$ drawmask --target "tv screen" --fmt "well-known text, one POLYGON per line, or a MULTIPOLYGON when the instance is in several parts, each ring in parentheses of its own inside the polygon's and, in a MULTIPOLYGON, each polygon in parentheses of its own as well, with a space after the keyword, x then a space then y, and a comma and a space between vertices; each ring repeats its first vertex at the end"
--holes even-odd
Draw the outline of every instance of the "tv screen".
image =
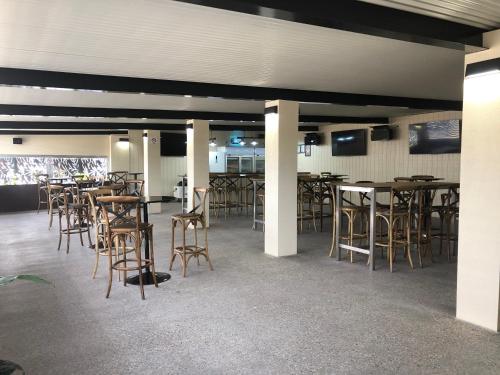
POLYGON ((186 134, 180 133, 161 133, 160 143, 161 149, 161 156, 186 156, 186 134))
POLYGON ((331 133, 332 149, 332 156, 348 156, 365 155, 367 154, 366 135, 366 129, 359 129, 357 130, 353 130, 333 132, 331 133))
POLYGON ((461 120, 447 120, 445 121, 434 121, 426 123, 409 125, 409 146, 410 154, 435 154, 456 153, 460 153, 461 149, 461 120))

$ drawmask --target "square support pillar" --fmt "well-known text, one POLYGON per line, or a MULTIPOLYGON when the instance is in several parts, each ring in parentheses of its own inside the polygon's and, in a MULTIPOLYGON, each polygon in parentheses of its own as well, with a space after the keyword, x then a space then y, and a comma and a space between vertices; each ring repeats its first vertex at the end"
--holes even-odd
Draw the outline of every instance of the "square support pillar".
MULTIPOLYGON (((189 120, 186 127, 187 143, 187 207, 188 211, 193 210, 193 201, 192 199, 194 187, 209 187, 209 124, 207 120, 189 120)), ((209 223, 209 197, 207 197, 205 209, 207 221, 207 226, 209 223)))
POLYGON ((297 254, 297 148, 298 126, 298 102, 278 100, 266 102, 265 117, 265 253, 277 257, 297 254))
MULTIPOLYGON (((160 143, 160 131, 156 130, 146 130, 143 139, 144 163, 144 178, 145 182, 144 195, 149 196, 160 196, 162 191, 161 186, 161 166, 160 143)), ((154 203, 149 205, 149 213, 161 213, 161 203, 154 203)))
MULTIPOLYGON (((144 172, 144 159, 143 130, 128 130, 129 140, 129 172, 144 172)), ((138 176, 140 180, 144 176, 138 176)))
MULTIPOLYGON (((457 275, 457 318, 494 331, 500 331, 500 238, 498 234, 500 226, 500 215, 498 211, 500 204, 499 188, 500 184, 500 120, 500 71, 465 78, 464 90, 460 182, 460 218, 457 275)), ((489 50, 466 55, 466 64, 500 58, 500 30, 484 34, 484 44, 489 50)))

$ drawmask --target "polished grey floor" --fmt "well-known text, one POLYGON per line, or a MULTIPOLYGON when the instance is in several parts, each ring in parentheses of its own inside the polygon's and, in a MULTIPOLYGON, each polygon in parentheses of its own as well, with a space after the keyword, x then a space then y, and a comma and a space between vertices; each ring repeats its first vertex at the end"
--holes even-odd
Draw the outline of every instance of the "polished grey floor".
MULTIPOLYGON (((0 274, 32 273, 42 276, 54 283, 54 287, 32 284, 20 281, 0 289, 0 357, 18 362, 31 374, 306 374, 498 374, 500 370, 500 336, 454 319, 456 266, 439 259, 431 266, 410 271, 403 259, 397 262, 394 274, 390 274, 382 260, 378 270, 370 274, 361 256, 354 265, 328 258, 329 234, 309 231, 299 236, 300 255, 284 258, 270 258, 263 253, 263 233, 250 231, 250 220, 242 216, 226 220, 213 220, 209 238, 215 271, 211 272, 203 261, 199 267, 191 263, 187 279, 180 277, 179 265, 175 264, 171 280, 160 285, 158 289, 148 285, 145 301, 141 301, 137 287, 115 283, 109 299, 105 299, 106 279, 105 267, 101 267, 95 280, 90 277, 94 253, 73 239, 70 253, 58 252, 56 230, 47 231, 47 214, 21 213, 0 215, 0 274)), ((166 271, 170 239, 168 211, 177 210, 178 204, 169 204, 162 215, 153 215, 158 269, 166 271)))

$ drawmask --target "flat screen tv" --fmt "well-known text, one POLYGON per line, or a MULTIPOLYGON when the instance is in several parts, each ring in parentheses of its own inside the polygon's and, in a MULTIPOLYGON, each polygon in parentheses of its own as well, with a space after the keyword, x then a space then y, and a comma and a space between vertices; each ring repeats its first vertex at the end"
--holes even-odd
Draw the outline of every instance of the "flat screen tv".
POLYGON ((409 126, 409 146, 410 154, 435 154, 460 153, 461 149, 461 120, 447 120, 445 121, 435 121, 419 124, 413 124, 409 126))
POLYGON ((366 129, 358 129, 356 130, 352 130, 333 132, 331 133, 332 151, 332 156, 348 156, 365 155, 367 154, 366 133, 366 129))
POLYGON ((162 156, 186 156, 186 134, 180 133, 161 133, 160 144, 161 148, 160 152, 162 156))

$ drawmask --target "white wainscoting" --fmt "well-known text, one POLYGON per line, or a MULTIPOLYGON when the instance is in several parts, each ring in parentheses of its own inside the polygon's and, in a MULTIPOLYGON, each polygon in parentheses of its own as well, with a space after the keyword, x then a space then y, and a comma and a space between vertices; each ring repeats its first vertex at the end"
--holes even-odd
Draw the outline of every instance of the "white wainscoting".
POLYGON ((186 157, 175 157, 171 156, 167 157, 161 157, 161 166, 162 188, 162 195, 167 196, 173 196, 173 191, 174 187, 180 180, 179 175, 183 175, 186 173, 187 165, 186 157))
MULTIPOLYGON (((409 176, 417 174, 427 174, 442 177, 449 181, 459 182, 460 174, 460 154, 418 155, 410 155, 408 141, 408 125, 412 124, 438 120, 461 119, 462 113, 449 111, 420 115, 397 117, 391 119, 391 124, 398 125, 396 140, 371 142, 369 131, 367 133, 367 156, 360 156, 340 157, 331 155, 331 132, 335 131, 364 128, 368 128, 372 125, 363 125, 343 124, 320 127, 320 130, 323 134, 323 144, 319 146, 312 146, 312 157, 306 157, 300 153, 298 157, 298 171, 317 173, 325 171, 348 175, 350 183, 360 180, 369 180, 378 182, 387 181, 392 181, 395 176, 409 176)), ((303 139, 298 143, 303 143, 303 139)))

